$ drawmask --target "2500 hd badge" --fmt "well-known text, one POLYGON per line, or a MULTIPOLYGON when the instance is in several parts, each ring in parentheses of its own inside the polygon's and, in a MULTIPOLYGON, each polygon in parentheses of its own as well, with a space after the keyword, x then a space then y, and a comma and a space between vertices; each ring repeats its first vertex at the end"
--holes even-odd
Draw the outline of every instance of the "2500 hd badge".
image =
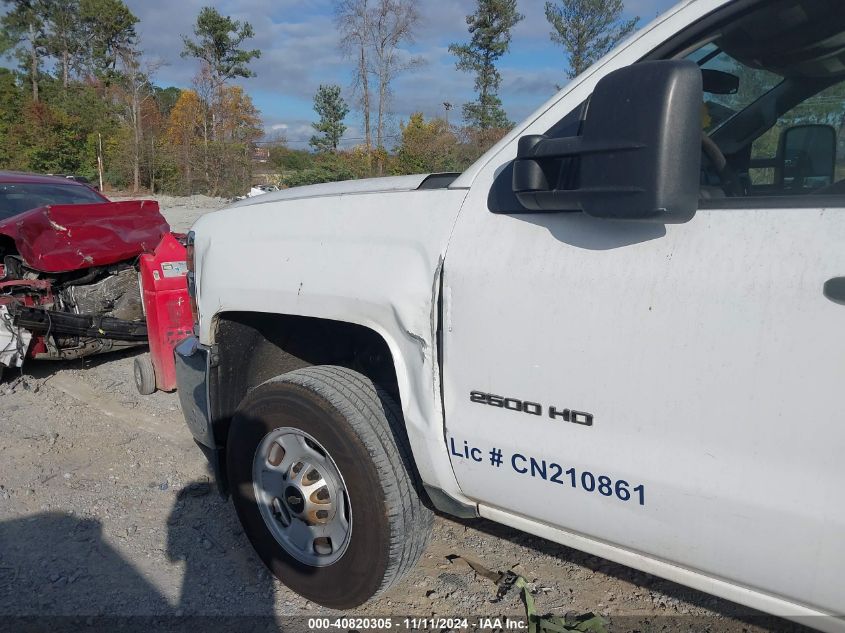
MULTIPOLYGON (((545 407, 539 403, 520 400, 516 398, 500 396, 479 391, 470 391, 470 398, 471 402, 502 408, 512 411, 525 413, 542 417, 545 407)), ((593 414, 567 408, 559 409, 554 406, 549 406, 547 410, 549 418, 586 426, 593 426, 593 414)))

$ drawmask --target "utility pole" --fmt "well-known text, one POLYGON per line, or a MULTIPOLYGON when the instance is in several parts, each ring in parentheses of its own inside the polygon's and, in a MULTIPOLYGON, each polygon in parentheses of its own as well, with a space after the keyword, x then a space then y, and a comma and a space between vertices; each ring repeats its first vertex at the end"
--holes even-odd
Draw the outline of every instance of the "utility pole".
POLYGON ((99 188, 100 192, 103 192, 104 186, 103 171, 104 173, 103 162, 102 137, 98 131, 98 149, 97 160, 99 180, 99 188))
POLYGON ((449 124, 449 113, 452 108, 453 108, 453 104, 447 101, 442 104, 444 108, 445 112, 445 120, 448 128, 449 124))

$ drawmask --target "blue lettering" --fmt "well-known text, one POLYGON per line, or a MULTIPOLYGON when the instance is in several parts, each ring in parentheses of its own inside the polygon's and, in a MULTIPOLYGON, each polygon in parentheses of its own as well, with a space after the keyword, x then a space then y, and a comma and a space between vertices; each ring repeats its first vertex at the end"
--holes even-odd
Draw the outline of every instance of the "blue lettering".
POLYGON ((453 456, 460 457, 460 458, 464 457, 464 455, 456 451, 455 445, 454 438, 450 438, 450 451, 453 456))
POLYGON ((546 464, 545 460, 540 460, 539 464, 533 457, 531 459, 530 457, 531 476, 539 476, 545 480, 547 478, 546 469, 546 464))
POLYGON ((523 463, 529 461, 522 454, 514 453, 511 459, 512 466, 514 470, 518 473, 522 474, 526 474, 529 470, 523 466, 523 469, 518 468, 516 464, 517 458, 521 459, 523 463))

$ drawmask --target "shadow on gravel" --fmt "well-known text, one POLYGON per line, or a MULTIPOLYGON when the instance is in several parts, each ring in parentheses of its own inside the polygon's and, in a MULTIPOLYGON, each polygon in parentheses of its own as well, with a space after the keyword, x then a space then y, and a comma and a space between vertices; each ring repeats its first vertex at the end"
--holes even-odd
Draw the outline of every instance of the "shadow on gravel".
MULTIPOLYGON (((102 522, 62 513, 44 513, 0 522, 0 630, 7 631, 170 631, 212 632, 221 631, 278 631, 274 613, 274 592, 270 576, 252 553, 228 504, 211 492, 208 481, 192 483, 179 492, 166 523, 167 534, 166 557, 184 566, 181 587, 157 586, 147 578, 155 571, 137 569, 109 541, 121 543, 123 535, 106 537, 102 522), (164 592, 176 597, 175 604, 164 592)), ((178 577, 178 572, 170 571, 162 582, 178 577)))
POLYGON ((249 544, 230 504, 219 497, 208 481, 192 483, 180 491, 168 518, 167 556, 172 561, 184 561, 185 567, 179 609, 184 615, 203 614, 270 616, 274 615, 274 595, 272 578, 249 544))
MULTIPOLYGON (((37 380, 47 378, 56 372, 63 369, 78 370, 90 369, 119 359, 130 358, 146 353, 149 349, 146 344, 144 345, 71 360, 27 360, 21 368, 6 368, 2 378, 2 382, 10 382, 19 378, 31 378, 37 380)), ((127 376, 127 381, 131 382, 133 378, 130 372, 127 376)))
MULTIPOLYGON (((530 548, 545 556, 552 556, 570 563, 631 583, 642 589, 659 592, 669 598, 712 611, 726 618, 730 618, 777 633, 812 633, 812 629, 696 590, 553 542, 483 519, 457 519, 438 513, 446 519, 475 529, 497 538, 504 539, 521 546, 530 548)), ((614 622, 623 623, 623 630, 653 630, 649 627, 643 628, 644 623, 651 622, 655 630, 678 630, 683 626, 695 623, 713 631, 721 630, 718 623, 709 617, 674 614, 668 609, 665 615, 614 617, 614 622)), ((524 575, 530 575, 530 569, 520 567, 517 571, 524 575)))
POLYGON ((125 612, 166 613, 171 607, 152 585, 103 539, 103 525, 96 519, 81 519, 69 514, 45 513, 0 523, 0 611, 3 615, 24 616, 68 615, 101 615, 125 612))

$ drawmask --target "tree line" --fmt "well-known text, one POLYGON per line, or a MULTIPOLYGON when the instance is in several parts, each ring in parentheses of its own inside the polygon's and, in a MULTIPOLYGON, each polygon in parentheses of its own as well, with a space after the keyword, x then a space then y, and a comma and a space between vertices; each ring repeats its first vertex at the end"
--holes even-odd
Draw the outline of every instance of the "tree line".
MULTIPOLYGON (((421 18, 413 0, 334 0, 335 21, 341 36, 341 49, 353 64, 353 93, 363 121, 364 145, 351 151, 337 151, 346 128, 344 120, 350 111, 338 85, 320 85, 313 104, 319 117, 310 145, 317 155, 276 147, 270 156, 280 170, 289 172, 282 177, 285 184, 301 184, 362 175, 415 173, 437 171, 462 171, 513 127, 499 96, 502 78, 497 63, 510 49, 512 29, 525 17, 518 11, 517 0, 476 0, 475 11, 466 17, 469 40, 451 44, 448 51, 456 58, 456 69, 474 76, 475 99, 462 105, 463 126, 453 126, 444 118, 425 119, 419 111, 400 125, 400 140, 391 153, 385 147, 385 122, 390 103, 392 81, 399 75, 420 65, 421 60, 401 55, 401 45, 412 43, 421 18)), ((639 18, 623 19, 624 0, 559 0, 545 2, 545 16, 551 28, 550 39, 564 49, 568 79, 577 76, 636 28, 639 18)), ((453 104, 443 103, 447 113, 453 104)))
MULTIPOLYGON (((192 33, 183 36, 182 56, 197 60, 197 69, 190 88, 156 86, 155 75, 163 62, 146 55, 136 29, 139 21, 122 0, 0 0, 8 10, 0 19, 0 52, 18 60, 17 70, 0 69, 0 168, 39 172, 78 174, 112 187, 140 191, 234 195, 247 190, 253 178, 252 152, 263 136, 261 117, 248 95, 233 81, 255 75, 249 66, 261 53, 247 44, 254 35, 252 24, 239 22, 207 6, 198 13, 192 33)), ((270 160, 287 186, 338 179, 430 171, 461 171, 513 127, 499 97, 501 78, 497 63, 509 51, 512 29, 523 19, 514 0, 477 0, 474 12, 466 17, 468 40, 450 45, 458 70, 473 75, 476 97, 462 106, 462 126, 416 113, 400 125, 398 140, 389 130, 394 80, 424 63, 406 52, 420 28, 422 18, 415 0, 334 0, 334 17, 339 36, 339 49, 351 65, 352 101, 348 104, 339 85, 321 85, 313 101, 318 117, 308 151, 289 149, 282 138, 271 145, 270 160), (351 150, 340 150, 347 118, 354 110, 362 120, 363 142, 351 150)), ((635 27, 637 19, 623 20, 623 0, 554 0, 544 4, 552 40, 564 48, 568 77, 577 75, 635 27)))
POLYGON ((153 80, 162 62, 145 55, 136 28, 139 21, 122 0, 3 0, 7 10, 0 20, 0 51, 20 62, 17 70, 0 69, 0 168, 47 173, 80 175, 107 186, 139 191, 233 195, 249 187, 252 175, 251 155, 255 144, 263 135, 260 114, 242 89, 231 84, 232 79, 251 76, 249 65, 261 52, 243 48, 243 43, 254 35, 252 25, 239 23, 208 6, 199 12, 192 34, 183 37, 183 55, 197 60, 198 68, 190 89, 159 86, 153 80))

